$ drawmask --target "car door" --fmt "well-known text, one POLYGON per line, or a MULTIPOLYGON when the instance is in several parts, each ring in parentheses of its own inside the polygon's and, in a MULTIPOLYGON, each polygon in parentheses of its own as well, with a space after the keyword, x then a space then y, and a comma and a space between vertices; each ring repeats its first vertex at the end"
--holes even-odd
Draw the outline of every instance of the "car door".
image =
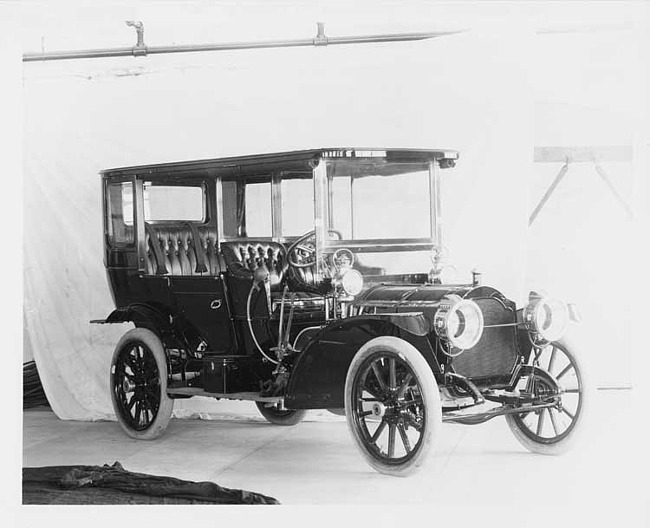
POLYGON ((225 296, 223 281, 220 276, 204 275, 206 276, 170 276, 172 293, 175 299, 177 312, 188 323, 193 327, 207 344, 207 351, 223 353, 231 351, 234 341, 231 329, 230 313, 227 300, 225 296))

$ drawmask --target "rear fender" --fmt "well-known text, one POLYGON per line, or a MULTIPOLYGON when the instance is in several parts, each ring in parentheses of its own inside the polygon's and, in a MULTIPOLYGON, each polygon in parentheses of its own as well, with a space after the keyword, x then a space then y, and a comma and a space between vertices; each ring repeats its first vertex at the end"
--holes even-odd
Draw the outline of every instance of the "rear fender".
POLYGON ((109 324, 113 323, 132 322, 136 327, 149 329, 154 333, 164 342, 167 347, 172 348, 185 347, 186 343, 179 343, 178 335, 171 314, 160 308, 148 304, 140 303, 133 303, 116 309, 106 318, 105 323, 109 324))
POLYGON ((105 320, 106 323, 110 323, 131 322, 135 323, 148 321, 160 327, 171 324, 170 316, 162 310, 151 305, 140 303, 135 303, 115 309, 105 320))
POLYGON ((421 352, 438 378, 440 369, 426 331, 428 328, 423 320, 418 322, 414 316, 409 320, 396 314, 381 314, 352 317, 337 321, 327 326, 311 338, 295 362, 288 384, 284 404, 289 409, 343 408, 345 380, 348 369, 354 356, 363 345, 374 338, 382 336, 392 336, 401 338, 413 345, 421 352))

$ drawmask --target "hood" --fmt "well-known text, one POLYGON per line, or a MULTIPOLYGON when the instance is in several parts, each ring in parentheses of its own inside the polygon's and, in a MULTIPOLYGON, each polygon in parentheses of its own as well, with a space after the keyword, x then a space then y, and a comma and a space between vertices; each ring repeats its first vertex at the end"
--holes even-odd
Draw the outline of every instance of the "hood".
MULTIPOLYGON (((435 313, 446 295, 454 294, 466 299, 471 299, 477 302, 483 311, 486 323, 504 322, 491 320, 496 316, 500 317, 500 307, 495 313, 495 306, 499 305, 512 314, 516 311, 515 303, 509 300, 497 290, 489 286, 429 284, 423 285, 379 284, 369 288, 355 299, 354 305, 367 314, 394 314, 401 319, 406 316, 417 319, 417 323, 428 333, 433 330, 433 321, 435 313)), ((509 315, 509 322, 513 315, 509 315)))
POLYGON ((464 297, 473 290, 484 287, 477 287, 470 285, 447 285, 439 284, 415 285, 393 284, 379 284, 369 288, 355 299, 355 306, 370 308, 395 308, 395 312, 407 308, 412 309, 418 307, 424 307, 435 308, 446 295, 455 294, 464 297))

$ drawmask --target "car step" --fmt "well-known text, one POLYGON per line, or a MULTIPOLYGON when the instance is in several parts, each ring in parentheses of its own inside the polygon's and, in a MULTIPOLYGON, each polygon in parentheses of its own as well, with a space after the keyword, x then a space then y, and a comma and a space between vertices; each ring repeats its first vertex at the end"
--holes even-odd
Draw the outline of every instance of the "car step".
POLYGON ((189 387, 180 387, 176 388, 167 388, 167 395, 190 396, 202 396, 220 399, 239 400, 256 401, 274 403, 281 401, 284 398, 276 396, 266 397, 261 396, 259 392, 244 392, 218 393, 208 392, 201 388, 189 387))

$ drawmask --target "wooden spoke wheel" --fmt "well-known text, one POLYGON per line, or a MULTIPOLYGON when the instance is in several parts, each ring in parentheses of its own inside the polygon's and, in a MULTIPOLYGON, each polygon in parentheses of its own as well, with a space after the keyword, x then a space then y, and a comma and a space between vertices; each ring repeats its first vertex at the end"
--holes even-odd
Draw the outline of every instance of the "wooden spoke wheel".
POLYGON ((410 344, 396 337, 379 337, 365 344, 355 356, 348 371, 345 388, 345 408, 348 426, 357 446, 368 463, 376 470, 382 473, 400 476, 410 474, 424 465, 431 450, 441 421, 441 407, 437 385, 431 369, 420 352, 410 344))
POLYGON ((110 382, 112 401, 118 421, 127 435, 139 439, 152 439, 161 435, 169 423, 173 407, 173 400, 167 396, 167 370, 166 359, 162 343, 154 333, 147 329, 137 328, 126 333, 119 341, 112 358, 110 382))
MULTIPOLYGON (((574 348, 564 339, 533 350, 529 363, 544 369, 556 380, 561 389, 560 399, 557 405, 532 412, 506 415, 508 425, 519 442, 532 452, 551 455, 564 453, 570 447, 575 439, 579 424, 583 419, 588 394, 585 375, 574 348)), ((553 394, 553 389, 549 383, 539 376, 532 385, 533 392, 537 395, 553 394)))

